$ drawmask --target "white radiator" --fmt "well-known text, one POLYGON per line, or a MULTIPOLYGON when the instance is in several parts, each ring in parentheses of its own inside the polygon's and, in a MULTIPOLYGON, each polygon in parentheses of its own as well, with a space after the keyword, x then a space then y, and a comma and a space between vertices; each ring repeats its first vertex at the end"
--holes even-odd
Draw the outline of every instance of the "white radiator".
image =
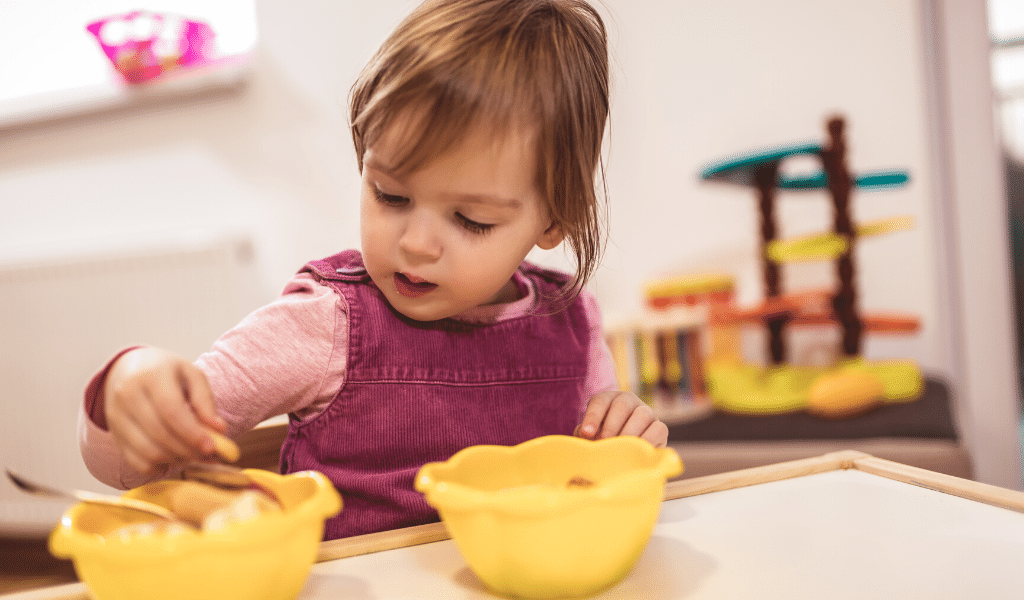
MULTIPOLYGON (((114 491, 95 480, 86 470, 77 447, 76 421, 85 386, 92 375, 118 350, 131 344, 148 344, 166 348, 193 359, 209 348, 214 340, 268 298, 259 279, 251 240, 231 237, 201 242, 188 242, 57 260, 51 259, 0 266, 0 404, 4 413, 0 423, 0 466, 42 482, 102 492, 114 491)), ((42 522, 50 521, 59 503, 37 501, 20 493, 4 476, 0 486, 0 534, 36 535, 42 522)))

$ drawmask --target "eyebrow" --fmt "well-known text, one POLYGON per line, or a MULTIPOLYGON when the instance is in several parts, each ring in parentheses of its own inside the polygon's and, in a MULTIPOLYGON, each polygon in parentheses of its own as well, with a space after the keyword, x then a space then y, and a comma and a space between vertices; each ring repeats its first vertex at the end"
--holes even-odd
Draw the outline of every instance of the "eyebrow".
POLYGON ((364 154, 364 167, 368 167, 386 174, 393 177, 394 168, 377 159, 374 155, 366 156, 364 154))
MULTIPOLYGON (((521 200, 514 198, 503 198, 496 195, 467 193, 466 194, 454 193, 449 195, 459 201, 480 204, 492 204, 504 208, 512 209, 521 207, 523 203, 521 200)), ((371 156, 364 161, 364 167, 380 172, 397 181, 401 181, 389 166, 377 160, 371 156)))
POLYGON ((509 209, 518 208, 523 204, 520 200, 513 198, 503 198, 491 195, 481 194, 453 194, 454 197, 461 201, 465 202, 483 204, 491 204, 498 205, 499 207, 509 209))

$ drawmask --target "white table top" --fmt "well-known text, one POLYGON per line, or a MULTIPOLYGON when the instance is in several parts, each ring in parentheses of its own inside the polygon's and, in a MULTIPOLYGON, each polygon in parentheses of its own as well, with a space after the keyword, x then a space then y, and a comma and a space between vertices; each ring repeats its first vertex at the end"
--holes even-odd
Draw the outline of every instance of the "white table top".
MULTIPOLYGON (((659 520, 644 554, 624 580, 594 599, 691 600, 711 599, 860 600, 1021 600, 1024 596, 1024 494, 879 459, 858 452, 844 451, 809 459, 668 483, 659 520)), ((298 600, 496 599, 477 580, 440 524, 324 542, 298 600)), ((77 583, 3 596, 4 600, 89 600, 84 585, 77 583)))
MULTIPOLYGON (((666 501, 646 552, 625 580, 596 599, 639 598, 651 600, 723 598, 798 599, 850 598, 878 600, 996 598, 1024 598, 1024 514, 855 470, 839 470, 666 501)), ((448 540, 315 564, 300 599, 493 599, 469 570, 452 541, 448 540)))

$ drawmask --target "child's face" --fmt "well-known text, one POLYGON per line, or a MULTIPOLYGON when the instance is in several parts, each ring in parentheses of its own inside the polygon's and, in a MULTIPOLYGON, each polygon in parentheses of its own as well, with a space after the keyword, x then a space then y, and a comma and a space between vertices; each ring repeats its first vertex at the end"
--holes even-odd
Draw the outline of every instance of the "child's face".
POLYGON ((498 140, 482 131, 471 131, 461 145, 409 175, 398 176, 390 169, 402 129, 399 122, 364 153, 361 199, 361 239, 363 258, 371 277, 397 311, 419 321, 437 320, 455 315, 475 306, 514 300, 517 295, 511 276, 534 245, 550 250, 562 240, 561 228, 553 224, 534 180, 534 155, 529 136, 510 135, 498 140))

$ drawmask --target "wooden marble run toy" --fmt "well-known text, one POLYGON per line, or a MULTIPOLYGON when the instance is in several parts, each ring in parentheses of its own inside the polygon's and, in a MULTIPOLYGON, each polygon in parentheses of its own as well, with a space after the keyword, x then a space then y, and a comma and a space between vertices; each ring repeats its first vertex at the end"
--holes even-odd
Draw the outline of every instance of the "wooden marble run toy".
POLYGON ((923 384, 918 366, 910 361, 866 361, 861 355, 862 338, 865 333, 883 332, 899 334, 915 333, 920 326, 916 315, 859 312, 857 301, 855 249, 861 239, 911 227, 910 217, 889 218, 857 225, 853 222, 849 203, 853 189, 892 188, 905 185, 910 178, 905 171, 892 170, 853 175, 847 169, 843 118, 836 116, 827 121, 828 144, 810 143, 768 150, 716 163, 700 173, 703 180, 755 188, 760 216, 761 260, 766 299, 758 306, 744 308, 728 303, 713 303, 707 325, 712 337, 741 324, 756 324, 767 328, 769 363, 766 367, 745 363, 737 352, 711 352, 704 364, 707 391, 716 407, 726 411, 753 414, 770 414, 805 410, 824 417, 839 418, 858 414, 884 403, 909 401, 918 398, 923 384), (775 212, 776 190, 796 191, 826 188, 834 208, 833 231, 790 239, 778 239, 775 212), (819 367, 789 365, 785 331, 791 326, 837 324, 842 332, 841 353, 831 366, 819 367), (833 261, 838 285, 831 289, 783 293, 779 269, 787 263, 816 260, 833 261), (785 176, 780 167, 787 158, 800 155, 818 156, 823 170, 808 176, 785 176))

